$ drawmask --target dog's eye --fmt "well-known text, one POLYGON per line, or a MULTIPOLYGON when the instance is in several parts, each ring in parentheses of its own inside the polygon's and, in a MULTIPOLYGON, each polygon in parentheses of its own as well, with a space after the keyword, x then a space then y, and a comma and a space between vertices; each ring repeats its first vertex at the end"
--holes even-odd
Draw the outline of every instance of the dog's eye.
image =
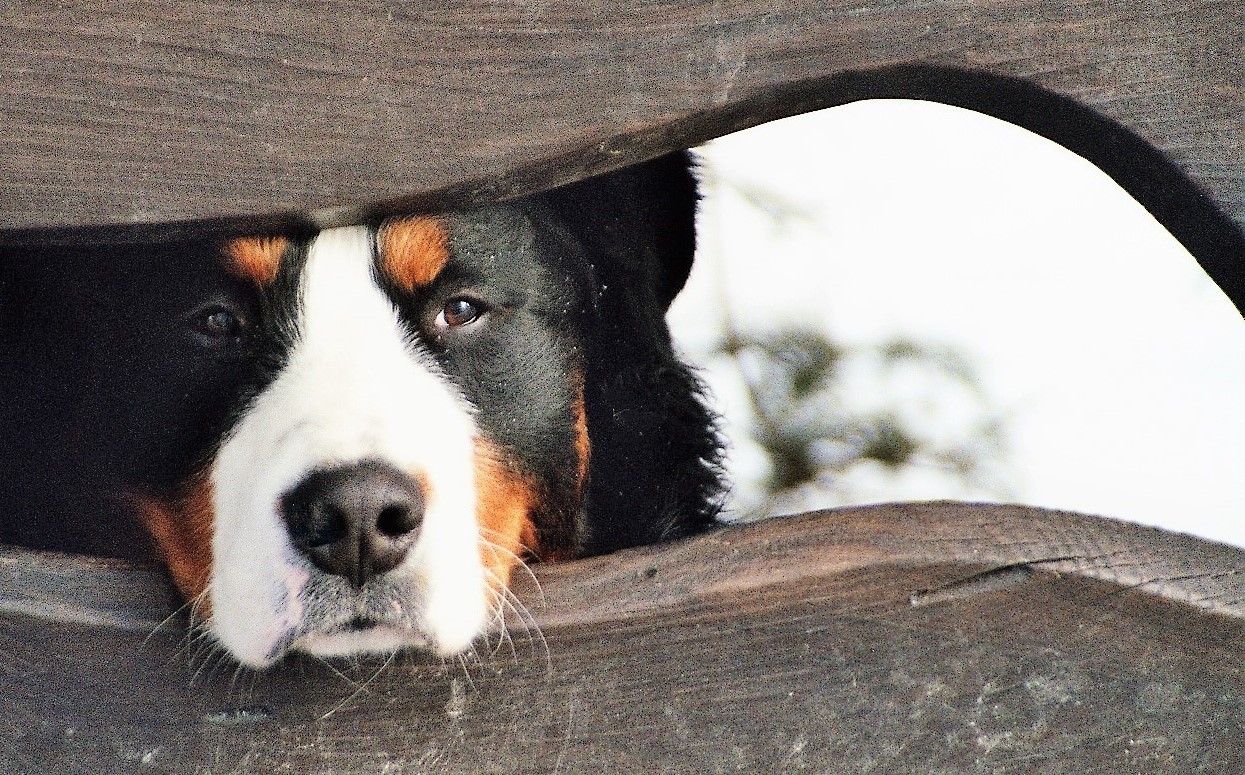
POLYGON ((475 321, 483 314, 484 310, 482 305, 469 299, 458 297, 447 302, 438 315, 435 322, 436 327, 441 330, 463 326, 475 321))
POLYGON ((197 321, 197 328, 202 335, 214 340, 237 340, 244 334, 244 324, 240 317, 231 311, 222 307, 212 307, 199 314, 197 321))

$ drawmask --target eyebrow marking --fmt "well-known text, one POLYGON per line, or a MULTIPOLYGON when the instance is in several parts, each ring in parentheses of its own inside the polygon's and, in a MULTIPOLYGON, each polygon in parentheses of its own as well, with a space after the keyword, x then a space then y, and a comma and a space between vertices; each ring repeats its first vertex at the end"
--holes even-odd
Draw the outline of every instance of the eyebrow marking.
POLYGON ((251 280, 262 287, 275 281, 282 257, 290 241, 284 237, 245 237, 232 240, 226 244, 224 251, 229 262, 228 269, 236 275, 251 280))
POLYGON ((383 225, 378 235, 379 262, 381 271, 402 290, 409 293, 429 285, 445 266, 449 259, 448 244, 448 235, 444 226, 438 219, 426 215, 387 222, 383 225))

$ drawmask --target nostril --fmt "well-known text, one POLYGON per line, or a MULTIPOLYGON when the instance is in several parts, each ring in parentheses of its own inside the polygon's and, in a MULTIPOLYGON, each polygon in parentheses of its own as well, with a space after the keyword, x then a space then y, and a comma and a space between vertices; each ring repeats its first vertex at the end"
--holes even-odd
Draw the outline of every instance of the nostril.
POLYGON ((412 518, 412 510, 409 506, 394 504, 382 508, 377 519, 376 526, 380 533, 390 538, 399 538, 408 534, 419 526, 419 520, 412 518))
POLYGON ((303 543, 309 548, 316 548, 330 545, 347 538, 350 532, 349 517, 344 510, 334 505, 322 503, 312 507, 312 517, 304 523, 304 534, 301 538, 303 543))

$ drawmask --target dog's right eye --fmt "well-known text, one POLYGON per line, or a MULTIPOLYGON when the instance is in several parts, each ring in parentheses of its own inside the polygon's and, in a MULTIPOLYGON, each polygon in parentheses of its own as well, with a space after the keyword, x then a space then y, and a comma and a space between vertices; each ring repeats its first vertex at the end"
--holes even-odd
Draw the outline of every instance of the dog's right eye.
POLYGON ((245 332, 245 325, 241 317, 229 309, 218 306, 213 306, 202 311, 196 316, 195 323, 196 332, 206 340, 210 342, 230 343, 240 341, 245 332))
POLYGON ((207 314, 203 320, 203 326, 204 332, 212 336, 225 337, 237 336, 240 332, 242 326, 236 316, 226 310, 217 310, 207 314))

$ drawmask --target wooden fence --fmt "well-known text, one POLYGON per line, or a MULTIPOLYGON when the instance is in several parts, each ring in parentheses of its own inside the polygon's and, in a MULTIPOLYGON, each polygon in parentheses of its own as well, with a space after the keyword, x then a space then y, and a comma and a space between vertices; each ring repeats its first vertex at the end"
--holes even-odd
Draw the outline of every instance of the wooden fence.
MULTIPOLYGON (((0 769, 6 772, 400 772, 1245 773, 1245 551, 1092 517, 1016 507, 938 503, 853 509, 781 519, 589 561, 544 567, 519 591, 531 614, 512 620, 510 635, 459 664, 409 657, 345 667, 298 659, 265 674, 243 672, 187 638, 160 574, 111 562, 10 550, 0 555, 0 769)), ((343 223, 372 212, 444 207, 516 196, 786 115, 871 97, 924 97, 976 109, 1042 133, 1101 166, 1179 238, 1241 309, 1245 304, 1245 62, 1245 17, 1238 2, 983 0, 865 4, 840 0, 590 1, 421 3, 153 2, 8 2, 0 11, 0 240, 7 242, 129 240, 304 222, 343 223)))

